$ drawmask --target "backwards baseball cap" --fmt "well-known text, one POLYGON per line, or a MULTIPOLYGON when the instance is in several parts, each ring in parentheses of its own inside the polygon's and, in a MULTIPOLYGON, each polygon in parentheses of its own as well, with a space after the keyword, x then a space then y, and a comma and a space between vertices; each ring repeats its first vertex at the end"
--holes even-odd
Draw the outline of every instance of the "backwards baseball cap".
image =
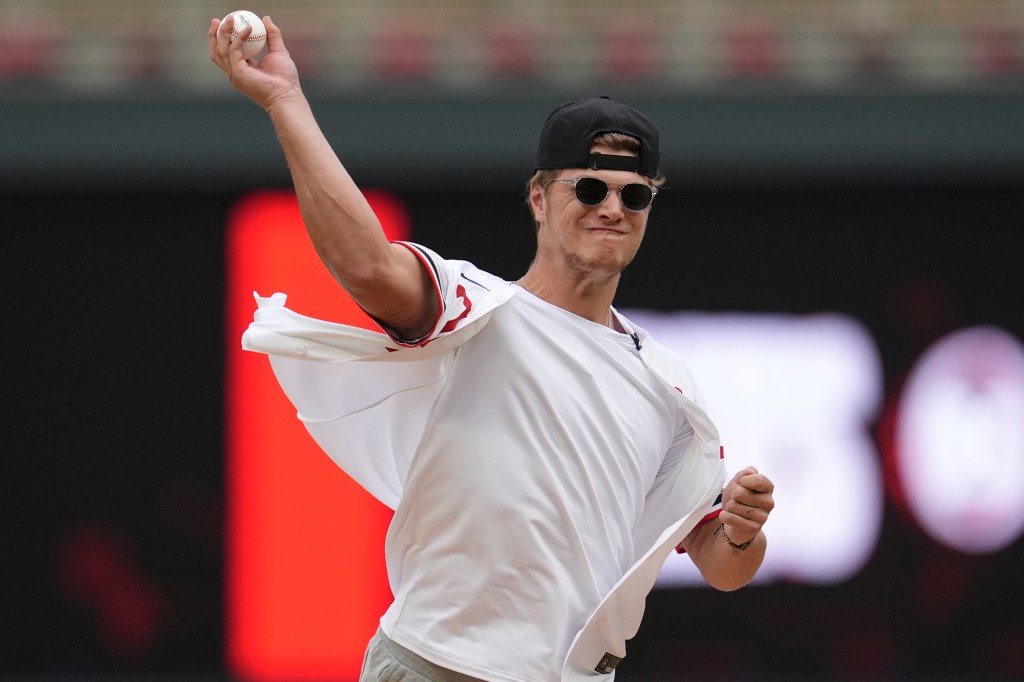
POLYGON ((558 107, 547 118, 541 133, 534 170, 572 168, 610 169, 635 171, 651 179, 658 178, 660 161, 658 128, 645 115, 630 107, 603 96, 577 100, 558 107), (594 138, 603 133, 621 133, 635 138, 641 143, 638 157, 591 153, 594 138))

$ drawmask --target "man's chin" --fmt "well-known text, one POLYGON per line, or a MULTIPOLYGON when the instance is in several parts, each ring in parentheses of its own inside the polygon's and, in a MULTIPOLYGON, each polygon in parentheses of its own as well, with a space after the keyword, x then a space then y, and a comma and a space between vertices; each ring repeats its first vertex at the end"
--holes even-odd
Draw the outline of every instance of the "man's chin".
POLYGON ((601 249, 584 254, 572 253, 567 255, 566 262, 570 269, 580 273, 586 273, 592 276, 598 276, 613 277, 619 275, 631 262, 632 258, 624 258, 619 249, 601 249))

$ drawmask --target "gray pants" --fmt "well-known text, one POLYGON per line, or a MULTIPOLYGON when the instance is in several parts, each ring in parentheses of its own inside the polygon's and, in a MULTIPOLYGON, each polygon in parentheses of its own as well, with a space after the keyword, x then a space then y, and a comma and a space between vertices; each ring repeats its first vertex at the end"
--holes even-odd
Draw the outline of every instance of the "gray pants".
POLYGON ((390 640, 379 629, 368 645, 359 682, 483 682, 485 681, 440 667, 390 640))

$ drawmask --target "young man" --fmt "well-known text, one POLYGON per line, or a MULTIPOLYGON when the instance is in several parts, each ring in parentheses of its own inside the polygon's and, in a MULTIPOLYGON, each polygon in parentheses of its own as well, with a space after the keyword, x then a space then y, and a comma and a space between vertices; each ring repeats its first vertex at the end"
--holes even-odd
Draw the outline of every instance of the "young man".
POLYGON ((283 295, 264 299, 242 343, 247 349, 268 353, 279 379, 313 436, 337 463, 396 512, 385 545, 394 600, 369 647, 361 680, 529 682, 585 679, 613 673, 641 619, 645 600, 667 555, 675 548, 688 553, 710 585, 728 591, 750 582, 765 555, 763 525, 774 505, 772 482, 750 466, 725 482, 717 432, 698 402, 697 389, 682 362, 611 307, 620 276, 639 248, 659 181, 658 129, 638 111, 606 98, 579 100, 555 109, 542 131, 528 203, 537 227, 537 256, 524 276, 512 284, 462 261, 446 260, 420 245, 387 242, 369 206, 316 125, 278 27, 267 17, 269 53, 258 63, 245 60, 215 19, 209 30, 211 57, 236 87, 267 110, 286 155, 311 241, 335 278, 387 332, 387 336, 304 318, 283 307, 283 295))

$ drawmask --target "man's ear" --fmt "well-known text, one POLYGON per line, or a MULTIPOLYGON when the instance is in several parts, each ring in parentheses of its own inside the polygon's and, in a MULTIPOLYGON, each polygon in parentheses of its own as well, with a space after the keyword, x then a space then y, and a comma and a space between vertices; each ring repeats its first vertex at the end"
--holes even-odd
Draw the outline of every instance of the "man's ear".
POLYGON ((529 203, 534 220, 536 224, 540 225, 543 221, 545 213, 545 206, 546 198, 544 189, 538 182, 533 182, 530 187, 529 203))

